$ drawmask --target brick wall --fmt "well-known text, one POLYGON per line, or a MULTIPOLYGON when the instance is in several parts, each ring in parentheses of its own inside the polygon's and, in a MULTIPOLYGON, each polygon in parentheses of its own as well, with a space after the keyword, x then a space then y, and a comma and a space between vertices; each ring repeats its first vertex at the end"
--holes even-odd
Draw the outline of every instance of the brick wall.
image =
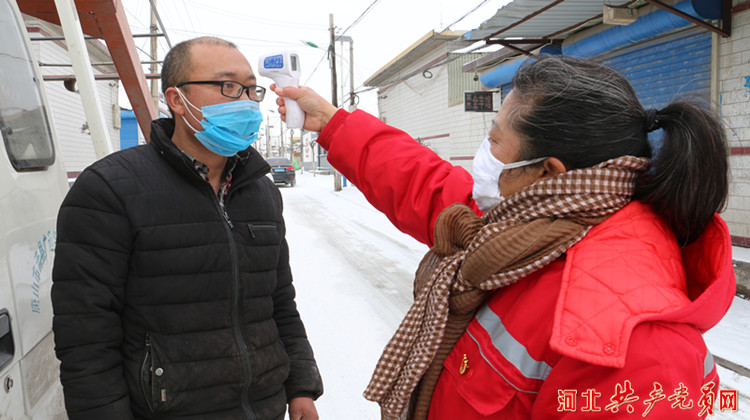
POLYGON ((734 245, 750 247, 750 1, 736 1, 732 21, 732 35, 729 39, 719 38, 718 52, 719 56, 718 84, 719 94, 719 111, 727 127, 730 150, 730 195, 727 209, 721 214, 728 224, 734 245))

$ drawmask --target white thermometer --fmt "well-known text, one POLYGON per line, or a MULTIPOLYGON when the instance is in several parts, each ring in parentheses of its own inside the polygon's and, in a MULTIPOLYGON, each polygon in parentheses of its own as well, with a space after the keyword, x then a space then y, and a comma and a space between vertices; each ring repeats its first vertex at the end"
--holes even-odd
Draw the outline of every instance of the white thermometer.
MULTIPOLYGON (((259 59, 259 74, 264 77, 274 80, 277 86, 282 87, 290 86, 299 87, 300 68, 298 55, 294 52, 290 51, 282 51, 282 52, 261 56, 259 59)), ((295 100, 284 98, 286 110, 286 121, 288 128, 298 129, 303 127, 305 115, 295 100)))

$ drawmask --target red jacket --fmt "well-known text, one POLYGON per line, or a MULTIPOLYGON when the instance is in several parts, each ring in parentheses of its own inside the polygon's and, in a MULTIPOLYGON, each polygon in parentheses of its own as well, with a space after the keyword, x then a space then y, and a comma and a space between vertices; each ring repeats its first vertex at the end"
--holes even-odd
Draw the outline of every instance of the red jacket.
MULTIPOLYGON (((653 418, 694 418, 706 415, 719 389, 715 364, 700 335, 720 321, 730 306, 735 290, 729 234, 724 222, 716 215, 697 242, 680 250, 668 225, 645 204, 633 202, 590 231, 585 238, 556 261, 511 286, 496 291, 481 308, 445 362, 431 404, 430 419, 602 418, 629 416, 653 418)), ((351 114, 340 110, 321 133, 318 142, 329 151, 328 160, 401 230, 431 245, 433 223, 442 209, 454 202, 466 203, 479 212, 471 197, 473 181, 467 171, 451 165, 404 133, 359 110, 351 114)))

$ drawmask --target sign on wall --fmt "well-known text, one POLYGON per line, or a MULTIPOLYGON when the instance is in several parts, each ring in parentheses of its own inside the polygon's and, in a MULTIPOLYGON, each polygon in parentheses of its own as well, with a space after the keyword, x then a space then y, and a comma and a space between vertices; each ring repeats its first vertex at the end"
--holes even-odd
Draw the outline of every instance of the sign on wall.
POLYGON ((480 92, 464 92, 464 100, 465 112, 495 112, 494 106, 493 93, 495 92, 487 91, 482 91, 480 92))

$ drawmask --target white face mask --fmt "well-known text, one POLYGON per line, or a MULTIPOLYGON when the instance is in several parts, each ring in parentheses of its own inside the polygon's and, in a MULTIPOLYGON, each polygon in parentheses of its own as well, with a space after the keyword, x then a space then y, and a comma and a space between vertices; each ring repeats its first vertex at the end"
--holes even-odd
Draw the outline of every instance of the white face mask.
POLYGON ((473 192, 473 197, 480 209, 485 213, 490 210, 498 204, 504 199, 501 194, 499 186, 499 180, 503 170, 521 167, 540 162, 548 158, 544 157, 516 162, 507 165, 500 161, 491 154, 491 142, 488 136, 481 144, 474 158, 473 165, 473 177, 474 181, 473 192))

